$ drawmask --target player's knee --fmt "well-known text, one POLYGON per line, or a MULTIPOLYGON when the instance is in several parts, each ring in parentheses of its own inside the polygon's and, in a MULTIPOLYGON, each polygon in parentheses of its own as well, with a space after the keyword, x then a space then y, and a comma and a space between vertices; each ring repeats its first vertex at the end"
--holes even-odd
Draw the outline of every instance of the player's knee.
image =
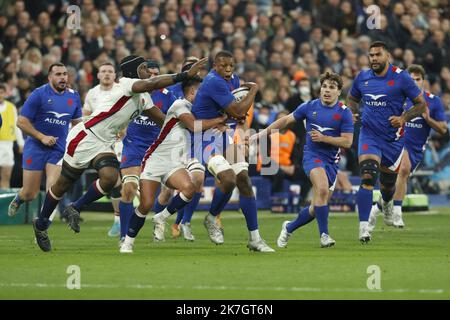
POLYGON ((247 173, 243 172, 238 175, 237 176, 236 180, 236 184, 239 190, 239 193, 243 195, 248 197, 253 195, 253 190, 251 180, 247 173))
POLYGON ((408 177, 410 173, 410 169, 409 167, 405 165, 401 165, 399 172, 399 176, 404 177, 408 177))
POLYGON ((196 189, 194 183, 190 182, 186 182, 182 187, 180 191, 184 194, 187 198, 192 199, 195 193, 196 189))
POLYGON ((220 179, 221 191, 225 193, 231 193, 234 189, 236 186, 236 178, 233 172, 232 172, 229 174, 223 175, 220 179))
POLYGON ((113 170, 103 170, 101 174, 99 173, 100 184, 102 188, 104 191, 109 193, 113 189, 116 184, 118 176, 118 172, 119 171, 111 169, 113 170))
POLYGON ((148 214, 153 207, 154 203, 154 199, 155 199, 153 195, 141 195, 140 203, 139 208, 139 212, 145 215, 148 214))
POLYGON ((123 185, 121 192, 122 197, 123 201, 128 202, 134 201, 133 200, 137 192, 138 188, 137 184, 133 183, 127 183, 123 185))
POLYGON ((22 190, 21 194, 20 195, 21 200, 26 201, 30 201, 34 200, 37 196, 39 192, 39 189, 38 191, 30 190, 22 190))
POLYGON ((367 189, 373 189, 377 181, 379 173, 379 164, 376 160, 370 159, 366 160, 361 161, 360 166, 361 186, 365 187, 367 189))
POLYGON ((316 194, 319 199, 323 201, 326 201, 328 197, 329 192, 329 188, 325 185, 324 185, 316 188, 316 194))

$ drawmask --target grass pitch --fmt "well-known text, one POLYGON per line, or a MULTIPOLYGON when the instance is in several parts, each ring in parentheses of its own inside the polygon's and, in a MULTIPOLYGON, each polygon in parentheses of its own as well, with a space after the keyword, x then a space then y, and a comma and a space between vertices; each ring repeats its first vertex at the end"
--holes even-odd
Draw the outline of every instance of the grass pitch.
POLYGON ((152 222, 148 219, 135 244, 135 252, 130 255, 118 254, 118 239, 106 237, 112 221, 112 214, 82 213, 85 220, 78 235, 73 233, 65 225, 57 220, 50 229, 53 251, 45 254, 35 244, 31 225, 0 226, 0 299, 367 299, 450 299, 450 208, 436 208, 425 214, 404 213, 406 228, 402 230, 384 226, 380 217, 371 244, 361 245, 358 240, 358 220, 356 214, 330 214, 329 231, 338 243, 332 248, 320 249, 317 225, 315 221, 295 232, 286 249, 276 248, 276 241, 283 221, 294 219, 296 215, 281 215, 259 212, 259 223, 262 236, 278 252, 270 254, 249 252, 246 247, 248 235, 242 214, 235 212, 223 212, 222 219, 225 229, 225 245, 217 246, 211 243, 202 224, 205 212, 195 212, 192 223, 196 241, 192 243, 170 238, 168 226, 165 243, 152 243, 152 222), (80 267, 81 289, 67 289, 66 284, 70 275, 67 271, 72 264, 80 267), (380 289, 368 289, 368 267, 374 265, 380 268, 380 289))

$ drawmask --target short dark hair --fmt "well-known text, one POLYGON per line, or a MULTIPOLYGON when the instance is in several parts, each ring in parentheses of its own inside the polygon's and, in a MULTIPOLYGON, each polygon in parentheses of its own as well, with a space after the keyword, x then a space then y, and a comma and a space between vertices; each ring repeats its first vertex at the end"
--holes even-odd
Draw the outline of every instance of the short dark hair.
POLYGON ((197 75, 193 77, 186 80, 182 82, 182 88, 184 95, 186 95, 189 89, 194 86, 199 84, 202 82, 202 78, 199 76, 197 75))
POLYGON ((422 77, 422 79, 425 79, 425 72, 424 68, 420 65, 416 64, 412 64, 407 68, 407 72, 410 74, 414 73, 416 74, 420 74, 422 77))
POLYGON ((369 50, 374 47, 382 47, 385 51, 389 52, 389 49, 386 43, 382 41, 375 41, 373 42, 372 42, 369 48, 369 50))
POLYGON ((66 67, 63 63, 59 62, 54 62, 56 63, 51 64, 48 70, 48 74, 50 74, 51 73, 53 68, 57 66, 60 67, 66 67))
POLYGON ((0 83, 0 89, 6 91, 6 85, 4 83, 0 83))
POLYGON ((226 50, 221 50, 223 51, 219 51, 216 55, 215 54, 214 61, 217 61, 218 59, 223 57, 228 58, 234 58, 232 53, 231 52, 226 50))
POLYGON ((334 73, 326 72, 326 73, 321 75, 320 78, 320 84, 322 87, 323 82, 327 80, 335 82, 338 86, 338 89, 341 90, 343 86, 343 81, 340 75, 336 73, 334 73))

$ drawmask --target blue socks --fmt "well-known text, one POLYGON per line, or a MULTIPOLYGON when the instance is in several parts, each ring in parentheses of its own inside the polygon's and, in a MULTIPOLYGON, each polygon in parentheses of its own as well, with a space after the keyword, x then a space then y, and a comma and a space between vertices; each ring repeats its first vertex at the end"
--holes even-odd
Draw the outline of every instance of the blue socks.
POLYGON ((120 234, 120 238, 124 237, 127 233, 129 225, 129 222, 134 211, 133 203, 128 203, 121 201, 119 202, 120 220, 120 227, 121 229, 120 234))
POLYGON ((132 215, 129 222, 129 229, 128 227, 127 235, 132 238, 136 238, 136 237, 140 230, 143 226, 145 222, 146 216, 141 214, 138 210, 137 207, 135 211, 132 215))
POLYGON ((394 200, 393 203, 394 206, 400 206, 401 208, 402 204, 402 200, 394 200))
POLYGON ((369 218, 372 205, 373 195, 373 190, 364 189, 361 185, 358 192, 357 191, 357 196, 356 203, 358 208, 359 220, 360 222, 364 221, 368 221, 369 218))
MULTIPOLYGON (((182 216, 182 223, 190 223, 191 219, 196 208, 200 200, 202 193, 200 192, 196 192, 193 197, 191 201, 181 210, 178 212, 184 211, 184 213, 182 216)), ((178 215, 177 218, 178 220, 178 215)))
POLYGON ((93 182, 84 195, 75 202, 73 204, 74 208, 79 211, 83 208, 82 207, 99 199, 103 197, 107 193, 102 190, 98 179, 97 180, 93 182))
POLYGON ((323 233, 328 234, 328 223, 329 209, 328 205, 324 205, 326 206, 314 206, 314 211, 318 224, 319 230, 319 234, 322 235, 323 233))
POLYGON ((176 219, 174 223, 178 225, 179 224, 180 224, 184 216, 185 210, 185 208, 183 208, 178 211, 176 219))
POLYGON ((247 227, 249 231, 253 231, 258 229, 257 212, 256 201, 254 196, 248 197, 247 197, 240 195, 239 198, 240 206, 245 217, 247 225, 247 227))
POLYGON ((39 214, 38 213, 38 218, 36 222, 36 228, 42 231, 45 230, 49 227, 50 223, 49 219, 54 210, 58 204, 61 198, 59 198, 59 199, 52 194, 50 190, 49 190, 46 195, 43 206, 39 214))
POLYGON ((166 209, 170 214, 174 214, 174 213, 188 204, 188 203, 192 200, 188 198, 181 192, 174 197, 172 199, 168 205, 166 209))
POLYGON ((156 200, 154 204, 154 205, 153 209, 155 213, 158 213, 162 211, 166 208, 166 205, 164 205, 160 204, 158 200, 156 200))
POLYGON ((288 224, 287 225, 287 229, 288 233, 291 233, 300 227, 307 224, 312 221, 315 217, 310 215, 309 212, 309 206, 307 206, 302 209, 299 213, 296 219, 288 224))
POLYGON ((209 212, 211 215, 216 216, 221 213, 223 209, 230 199, 232 195, 231 191, 229 194, 225 194, 221 192, 220 188, 216 187, 214 191, 214 193, 209 212))

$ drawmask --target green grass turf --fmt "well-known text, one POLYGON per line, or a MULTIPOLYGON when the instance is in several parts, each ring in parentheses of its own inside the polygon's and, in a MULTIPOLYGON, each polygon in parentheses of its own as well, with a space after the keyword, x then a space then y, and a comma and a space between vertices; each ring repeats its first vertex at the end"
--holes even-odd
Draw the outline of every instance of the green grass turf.
POLYGON ((316 221, 294 232, 287 249, 275 248, 282 221, 294 219, 295 215, 278 215, 260 211, 259 222, 262 235, 277 252, 270 254, 249 252, 247 248, 247 233, 243 216, 235 212, 224 212, 225 244, 217 247, 209 241, 202 223, 204 212, 196 213, 192 222, 196 241, 192 243, 170 238, 168 227, 166 243, 155 243, 151 242, 152 224, 149 219, 136 242, 134 254, 128 255, 118 254, 118 239, 108 238, 106 234, 111 224, 112 214, 84 213, 85 222, 81 226, 81 233, 75 234, 58 220, 50 228, 53 249, 51 253, 42 253, 34 242, 31 225, 0 226, 0 299, 450 299, 450 208, 440 208, 423 215, 405 213, 406 228, 402 230, 383 226, 380 218, 371 243, 363 246, 358 241, 358 220, 356 214, 331 214, 329 219, 330 233, 338 242, 334 248, 320 249, 316 221), (79 265, 81 272, 81 290, 70 290, 65 287, 68 276, 66 272, 69 265, 79 265), (381 290, 369 290, 366 285, 369 275, 366 268, 371 265, 378 265, 381 270, 381 290))

